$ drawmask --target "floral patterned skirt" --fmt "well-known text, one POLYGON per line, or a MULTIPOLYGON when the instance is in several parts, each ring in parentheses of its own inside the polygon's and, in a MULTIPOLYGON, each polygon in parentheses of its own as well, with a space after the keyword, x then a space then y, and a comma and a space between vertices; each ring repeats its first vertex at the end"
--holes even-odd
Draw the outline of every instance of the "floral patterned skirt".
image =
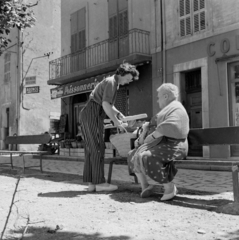
POLYGON ((137 149, 135 149, 129 152, 128 158, 129 174, 133 176, 133 173, 142 173, 148 176, 155 181, 159 182, 161 184, 171 182, 174 178, 177 172, 174 162, 174 160, 179 160, 184 159, 187 155, 188 150, 188 146, 187 139, 175 139, 166 137, 162 137, 157 139, 150 143, 143 144, 137 149))

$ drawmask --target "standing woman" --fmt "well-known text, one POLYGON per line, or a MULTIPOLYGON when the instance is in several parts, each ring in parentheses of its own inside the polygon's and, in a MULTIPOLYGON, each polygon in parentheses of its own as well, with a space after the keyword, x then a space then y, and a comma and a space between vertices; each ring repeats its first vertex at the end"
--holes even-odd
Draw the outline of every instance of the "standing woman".
POLYGON ((96 85, 95 89, 91 93, 87 103, 80 113, 80 124, 85 144, 85 160, 83 176, 83 182, 88 182, 88 191, 113 191, 118 189, 118 187, 114 185, 106 183, 104 175, 104 163, 105 145, 103 136, 104 130, 104 119, 106 115, 112 120, 115 126, 122 130, 125 126, 121 120, 124 116, 114 105, 116 98, 118 88, 119 90, 119 85, 123 85, 128 84, 134 80, 138 80, 139 76, 139 72, 137 71, 135 66, 128 63, 123 63, 117 68, 115 75, 106 78, 96 85))

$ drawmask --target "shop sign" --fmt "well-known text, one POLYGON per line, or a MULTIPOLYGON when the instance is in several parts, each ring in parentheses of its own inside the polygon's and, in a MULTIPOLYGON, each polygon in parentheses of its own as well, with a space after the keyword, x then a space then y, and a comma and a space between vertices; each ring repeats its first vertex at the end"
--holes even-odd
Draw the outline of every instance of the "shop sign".
POLYGON ((51 99, 62 98, 83 93, 92 91, 95 87, 99 81, 96 80, 98 79, 91 79, 93 80, 83 81, 79 81, 69 84, 64 85, 50 90, 51 92, 51 99))
POLYGON ((36 86, 32 87, 26 87, 26 94, 30 94, 39 93, 40 91, 40 87, 39 86, 36 86))
MULTIPOLYGON (((220 52, 225 55, 227 53, 228 53, 231 47, 231 43, 229 39, 227 38, 223 38, 225 39, 220 40, 220 52)), ((207 49, 207 53, 209 57, 211 57, 215 55, 216 53, 216 43, 214 42, 210 42, 209 44, 208 42, 207 49)), ((235 38, 236 49, 239 50, 239 35, 236 35, 235 38)))
POLYGON ((83 80, 74 82, 57 87, 50 90, 51 94, 51 99, 63 98, 88 92, 91 92, 99 82, 100 82, 106 77, 110 76, 114 74, 114 72, 110 72, 110 73, 105 74, 97 76, 98 77, 83 80))

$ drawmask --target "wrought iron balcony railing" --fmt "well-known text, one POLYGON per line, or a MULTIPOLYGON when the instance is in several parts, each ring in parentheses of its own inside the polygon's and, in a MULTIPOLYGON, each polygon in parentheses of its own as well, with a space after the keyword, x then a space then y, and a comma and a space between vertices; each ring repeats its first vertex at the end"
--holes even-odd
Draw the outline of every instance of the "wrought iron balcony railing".
POLYGON ((82 70, 97 66, 120 58, 129 56, 133 54, 139 54, 150 55, 149 36, 149 32, 143 30, 137 29, 132 29, 126 34, 122 36, 112 39, 108 39, 104 41, 98 43, 85 48, 80 51, 62 57, 54 60, 49 63, 49 79, 56 79, 76 72, 82 70))

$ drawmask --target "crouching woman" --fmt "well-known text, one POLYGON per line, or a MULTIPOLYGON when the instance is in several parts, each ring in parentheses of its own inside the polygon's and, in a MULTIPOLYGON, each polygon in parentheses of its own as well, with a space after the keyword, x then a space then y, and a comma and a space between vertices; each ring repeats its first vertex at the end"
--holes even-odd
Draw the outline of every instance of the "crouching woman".
POLYGON ((142 198, 150 196, 153 186, 148 184, 146 177, 146 175, 155 181, 158 182, 164 186, 164 194, 161 199, 162 201, 172 199, 177 193, 177 189, 174 183, 172 182, 177 172, 174 162, 174 160, 179 160, 183 159, 187 156, 188 148, 187 137, 189 130, 189 120, 188 115, 184 107, 178 100, 178 89, 176 85, 169 83, 164 83, 157 89, 158 95, 158 101, 160 112, 150 122, 146 122, 143 126, 143 131, 135 142, 136 148, 129 153, 128 159, 129 169, 136 174, 142 188, 141 196, 142 198), (153 131, 149 132, 151 126, 154 120, 157 122, 153 131))

